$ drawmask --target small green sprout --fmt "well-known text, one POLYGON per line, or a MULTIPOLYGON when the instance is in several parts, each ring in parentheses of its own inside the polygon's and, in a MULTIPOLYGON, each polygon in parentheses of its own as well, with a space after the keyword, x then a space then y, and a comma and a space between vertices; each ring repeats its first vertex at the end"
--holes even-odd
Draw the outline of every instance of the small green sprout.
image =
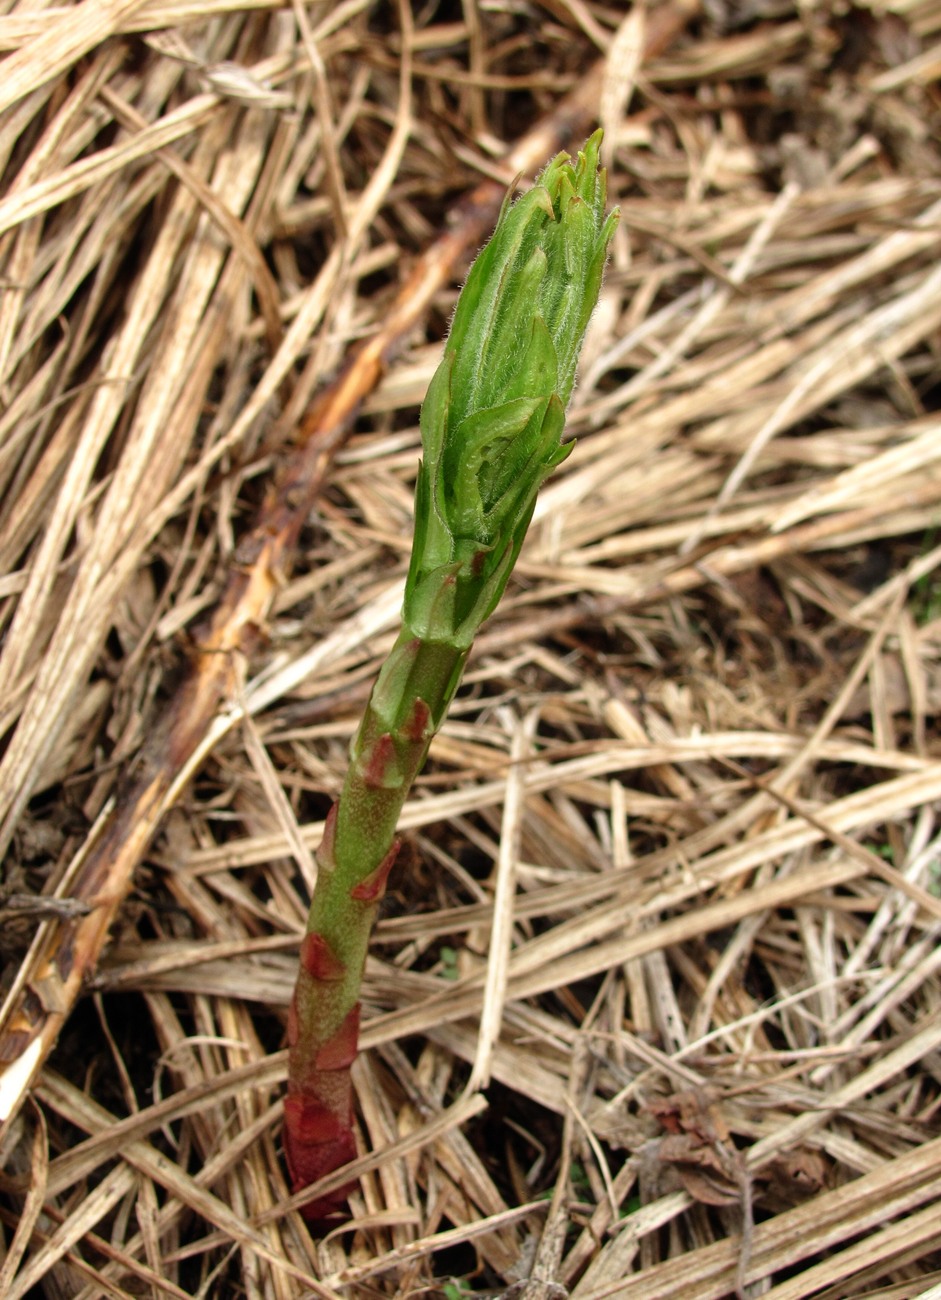
MULTIPOLYGON (((430 384, 421 415, 423 454, 416 487, 415 532, 399 637, 379 674, 355 739, 342 793, 329 814, 318 858, 318 872, 288 1024, 289 1071, 284 1130, 285 1153, 293 1188, 297 1192, 354 1158, 351 1069, 358 1043, 361 983, 370 934, 397 852, 396 826, 401 809, 460 681, 474 637, 501 597, 526 535, 540 485, 572 448, 561 442, 582 339, 597 299, 617 213, 605 216, 606 182, 598 161, 601 132, 596 132, 574 162, 563 153, 551 162, 528 193, 502 210, 494 235, 473 265, 459 299, 442 362, 430 384)), ((344 1208, 349 1187, 307 1203, 304 1216, 316 1222, 344 1208)))

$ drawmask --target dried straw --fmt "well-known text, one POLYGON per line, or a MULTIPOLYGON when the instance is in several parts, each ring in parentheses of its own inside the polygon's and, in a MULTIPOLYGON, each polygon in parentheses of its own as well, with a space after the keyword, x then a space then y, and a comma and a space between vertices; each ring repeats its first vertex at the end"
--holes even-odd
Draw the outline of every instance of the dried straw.
POLYGON ((446 20, 432 7, 266 0, 131 0, 52 7, 11 0, 0 14, 0 257, 0 840, 4 853, 1 1016, 2 1295, 336 1297, 477 1292, 526 1299, 929 1296, 941 1277, 936 1208, 941 1189, 939 954, 941 430, 937 408, 941 184, 934 93, 941 11, 934 0, 869 5, 649 3, 624 14, 586 0, 556 0, 533 9, 468 0, 446 20), (570 429, 580 444, 543 497, 510 594, 477 646, 462 693, 402 819, 408 850, 368 963, 353 1222, 312 1241, 286 1192, 279 1151, 284 1018, 324 814, 342 779, 345 745, 394 627, 408 545, 419 405, 467 257, 485 233, 504 190, 600 117, 623 225, 586 351, 570 429))

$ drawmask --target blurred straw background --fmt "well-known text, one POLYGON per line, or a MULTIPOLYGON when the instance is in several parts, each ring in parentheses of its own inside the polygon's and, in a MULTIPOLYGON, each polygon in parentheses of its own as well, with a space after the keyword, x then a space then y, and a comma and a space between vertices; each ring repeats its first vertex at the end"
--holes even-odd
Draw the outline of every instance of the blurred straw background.
POLYGON ((0 669, 0 1294, 6 1297, 358 1297, 496 1295, 522 1300, 917 1297, 941 1283, 941 417, 941 5, 935 0, 653 0, 629 8, 586 0, 342 0, 88 0, 0 2, 0 669), (409 542, 420 405, 468 259, 487 234, 503 194, 602 122, 612 195, 624 214, 569 420, 579 446, 544 493, 515 581, 475 651, 463 690, 404 816, 406 844, 367 967, 365 1051, 356 1068, 361 1182, 350 1224, 314 1242, 286 1194, 279 1147, 285 1015, 322 826, 362 702, 394 631, 409 542))

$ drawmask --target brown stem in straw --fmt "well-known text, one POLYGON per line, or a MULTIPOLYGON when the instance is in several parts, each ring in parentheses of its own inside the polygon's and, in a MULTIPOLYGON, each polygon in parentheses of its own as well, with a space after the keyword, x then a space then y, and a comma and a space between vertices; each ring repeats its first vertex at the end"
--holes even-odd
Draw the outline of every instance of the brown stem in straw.
MULTIPOLYGON (((112 923, 131 886, 134 872, 149 846, 164 814, 174 806, 182 790, 178 778, 202 743, 220 710, 237 692, 236 666, 264 624, 281 578, 289 571, 296 541, 362 401, 378 382, 393 351, 470 249, 479 245, 493 224, 504 195, 503 185, 485 181, 460 203, 453 226, 430 247, 404 285, 382 330, 356 349, 335 381, 321 394, 305 420, 295 450, 267 494, 254 525, 239 549, 239 561, 205 630, 197 638, 193 665, 168 707, 163 727, 130 767, 115 807, 99 828, 68 887, 77 912, 87 906, 88 914, 49 921, 42 941, 36 943, 0 1025, 0 1141, 4 1137, 98 961, 112 923), (30 987, 55 987, 55 995, 41 1004, 30 987)), ((530 170, 583 132, 596 113, 602 65, 598 64, 557 108, 516 146, 507 162, 511 171, 530 170)), ((660 52, 683 30, 697 6, 687 0, 656 12, 648 27, 648 53, 660 52)))
MULTIPOLYGON (((422 316, 438 290, 451 279, 461 260, 481 243, 493 225, 505 192, 497 182, 485 181, 460 203, 455 223, 421 257, 400 292, 383 328, 354 351, 336 380, 322 392, 304 422, 296 448, 268 492, 253 527, 238 549, 239 567, 234 568, 209 623, 195 638, 196 652, 191 669, 168 708, 164 726, 133 767, 113 813, 106 819, 69 887, 72 899, 91 908, 86 916, 49 922, 45 941, 35 949, 28 972, 0 1027, 0 1060, 3 1107, 1 1134, 18 1110, 98 960, 112 922, 131 885, 133 873, 152 840, 160 820, 179 797, 178 779, 222 707, 237 694, 237 665, 263 627, 283 575, 290 571, 296 542, 362 401, 376 386, 401 339, 422 316), (53 1005, 43 1006, 29 991, 29 983, 48 987, 51 980, 57 987, 53 1005)), ((513 164, 526 157, 534 164, 562 145, 589 118, 597 93, 598 71, 596 67, 578 90, 514 149, 513 164)))

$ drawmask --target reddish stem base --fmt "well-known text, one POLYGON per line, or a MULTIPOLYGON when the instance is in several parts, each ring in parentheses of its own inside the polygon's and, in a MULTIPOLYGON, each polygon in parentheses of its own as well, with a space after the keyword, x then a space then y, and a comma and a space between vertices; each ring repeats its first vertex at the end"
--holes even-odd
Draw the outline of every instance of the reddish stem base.
MULTIPOLYGON (((332 1039, 320 1048, 315 1058, 315 1067, 301 1083, 292 1078, 284 1104, 284 1150, 292 1191, 298 1192, 354 1159, 357 1153, 353 1131, 353 1101, 350 1068, 357 1054, 360 1008, 357 1003, 332 1039)), ((308 1222, 316 1223, 345 1210, 348 1196, 355 1186, 353 1181, 302 1206, 301 1213, 308 1222)), ((294 1049, 296 1038, 296 1010, 292 1002, 288 1028, 289 1043, 294 1049)))

